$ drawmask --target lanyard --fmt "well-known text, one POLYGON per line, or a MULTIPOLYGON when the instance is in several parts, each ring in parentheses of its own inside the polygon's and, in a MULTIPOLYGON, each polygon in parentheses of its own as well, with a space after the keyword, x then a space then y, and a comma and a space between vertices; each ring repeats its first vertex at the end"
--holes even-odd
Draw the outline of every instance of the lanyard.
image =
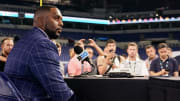
POLYGON ((136 60, 135 63, 131 63, 129 60, 129 62, 130 68, 133 69, 134 74, 135 73, 136 65, 136 60), (132 68, 132 65, 134 64, 134 67, 132 68))
POLYGON ((113 64, 109 66, 109 67, 104 74, 107 74, 111 69, 114 63, 117 56, 115 56, 112 60, 112 62, 113 64))
POLYGON ((169 58, 168 58, 165 65, 165 68, 163 67, 163 63, 161 59, 160 61, 160 68, 163 69, 169 69, 168 68, 169 58))

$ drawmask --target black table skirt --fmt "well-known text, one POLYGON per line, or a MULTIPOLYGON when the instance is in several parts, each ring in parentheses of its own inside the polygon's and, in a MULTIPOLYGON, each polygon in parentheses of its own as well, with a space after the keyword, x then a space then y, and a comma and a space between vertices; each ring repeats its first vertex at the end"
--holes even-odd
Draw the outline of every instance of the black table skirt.
POLYGON ((96 78, 87 77, 83 78, 65 78, 65 80, 70 88, 74 91, 77 97, 78 101, 148 101, 148 86, 147 88, 148 82, 148 78, 126 78, 96 78))

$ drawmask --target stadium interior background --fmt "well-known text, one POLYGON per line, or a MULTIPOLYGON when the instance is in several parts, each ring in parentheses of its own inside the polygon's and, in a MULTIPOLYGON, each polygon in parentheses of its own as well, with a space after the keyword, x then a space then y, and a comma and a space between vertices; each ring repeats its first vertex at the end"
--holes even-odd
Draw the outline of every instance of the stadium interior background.
MULTIPOLYGON (((69 55, 68 50, 73 47, 73 43, 82 38, 88 39, 91 38, 95 40, 97 44, 104 48, 106 40, 111 38, 117 40, 117 53, 122 55, 126 53, 127 42, 136 42, 139 46, 139 54, 142 59, 144 59, 147 57, 145 53, 144 47, 149 44, 156 45, 161 42, 165 42, 175 51, 180 50, 180 42, 179 44, 180 36, 180 0, 117 0, 42 0, 44 5, 55 5, 60 8, 63 14, 66 18, 64 21, 64 27, 61 36, 58 40, 62 45, 62 51, 61 60, 63 64, 67 63, 70 58, 69 55), (77 18, 74 20, 69 17, 77 18)), ((0 39, 3 39, 4 37, 11 36, 16 38, 22 36, 25 31, 32 28, 33 18, 27 14, 32 15, 34 11, 40 4, 40 0, 0 0, 0 39)), ((98 54, 95 52, 94 59, 98 54)))

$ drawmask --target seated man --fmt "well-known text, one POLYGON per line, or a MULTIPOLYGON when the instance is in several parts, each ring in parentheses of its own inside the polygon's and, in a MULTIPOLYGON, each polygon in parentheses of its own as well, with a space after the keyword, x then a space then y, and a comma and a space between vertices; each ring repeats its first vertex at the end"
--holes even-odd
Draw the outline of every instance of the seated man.
POLYGON ((145 62, 140 59, 138 55, 138 47, 136 43, 132 42, 128 43, 127 54, 128 52, 128 58, 124 61, 120 67, 121 68, 129 68, 130 71, 132 75, 139 76, 147 76, 149 75, 145 62))
POLYGON ((12 49, 14 45, 13 38, 7 37, 8 38, 4 38, 2 41, 1 45, 2 51, 0 55, 0 71, 4 72, 2 71, 4 71, 4 67, 8 56, 12 49))
POLYGON ((180 75, 178 73, 178 65, 177 61, 173 58, 169 57, 168 50, 168 45, 165 43, 161 43, 158 45, 158 49, 159 57, 152 61, 150 68, 150 75, 153 76, 176 76, 180 75))
POLYGON ((180 74, 180 55, 179 55, 174 58, 177 60, 178 66, 179 76, 180 74))
POLYGON ((97 65, 99 74, 102 75, 109 72, 114 72, 119 71, 120 65, 121 62, 125 60, 124 59, 122 56, 118 56, 115 52, 116 52, 116 41, 112 39, 109 39, 106 43, 104 50, 104 54, 106 55, 102 56, 98 56, 97 61, 97 65))
MULTIPOLYGON (((78 54, 74 54, 76 55, 72 58, 70 60, 68 64, 68 75, 70 76, 74 76, 81 75, 83 73, 88 72, 92 72, 93 69, 91 69, 95 67, 91 67, 91 65, 86 61, 79 61, 77 58, 78 54)), ((100 55, 104 55, 103 51, 101 49, 94 41, 95 40, 89 39, 89 41, 88 45, 94 47, 100 55)), ((78 41, 75 45, 76 46, 80 46, 84 51, 84 41, 86 40, 82 39, 78 41)), ((91 54, 90 55, 91 57, 91 54)))
POLYGON ((154 46, 150 45, 147 45, 145 49, 146 53, 146 55, 149 57, 144 61, 146 62, 146 66, 148 69, 149 70, 150 69, 150 65, 153 60, 158 57, 156 54, 156 48, 155 50, 154 46))
POLYGON ((171 57, 173 56, 173 53, 172 48, 168 47, 168 56, 171 57))
MULTIPOLYGON (((71 76, 76 76, 81 74, 85 72, 90 72, 91 71, 91 67, 89 63, 85 61, 83 62, 78 60, 77 55, 78 57, 78 54, 74 54, 76 55, 71 59, 70 60, 68 64, 68 75, 71 76)), ((84 45, 83 42, 80 41, 78 42, 73 46, 79 46, 83 49, 84 49, 84 45)))

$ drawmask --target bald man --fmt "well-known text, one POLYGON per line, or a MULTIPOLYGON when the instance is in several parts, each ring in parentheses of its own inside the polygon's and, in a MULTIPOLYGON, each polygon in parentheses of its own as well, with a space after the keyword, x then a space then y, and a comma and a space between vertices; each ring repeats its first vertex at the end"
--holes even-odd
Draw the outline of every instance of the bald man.
POLYGON ((59 58, 58 50, 56 46, 50 39, 54 39, 57 38, 62 30, 63 24, 62 19, 62 15, 58 8, 57 8, 53 6, 42 6, 36 10, 34 17, 34 21, 33 24, 34 28, 25 34, 25 36, 20 39, 15 45, 8 57, 5 67, 5 72, 10 78, 14 83, 17 88, 22 94, 26 101, 68 101, 71 97, 73 94, 72 90, 68 87, 63 78, 59 68, 59 62, 60 56, 59 58))

